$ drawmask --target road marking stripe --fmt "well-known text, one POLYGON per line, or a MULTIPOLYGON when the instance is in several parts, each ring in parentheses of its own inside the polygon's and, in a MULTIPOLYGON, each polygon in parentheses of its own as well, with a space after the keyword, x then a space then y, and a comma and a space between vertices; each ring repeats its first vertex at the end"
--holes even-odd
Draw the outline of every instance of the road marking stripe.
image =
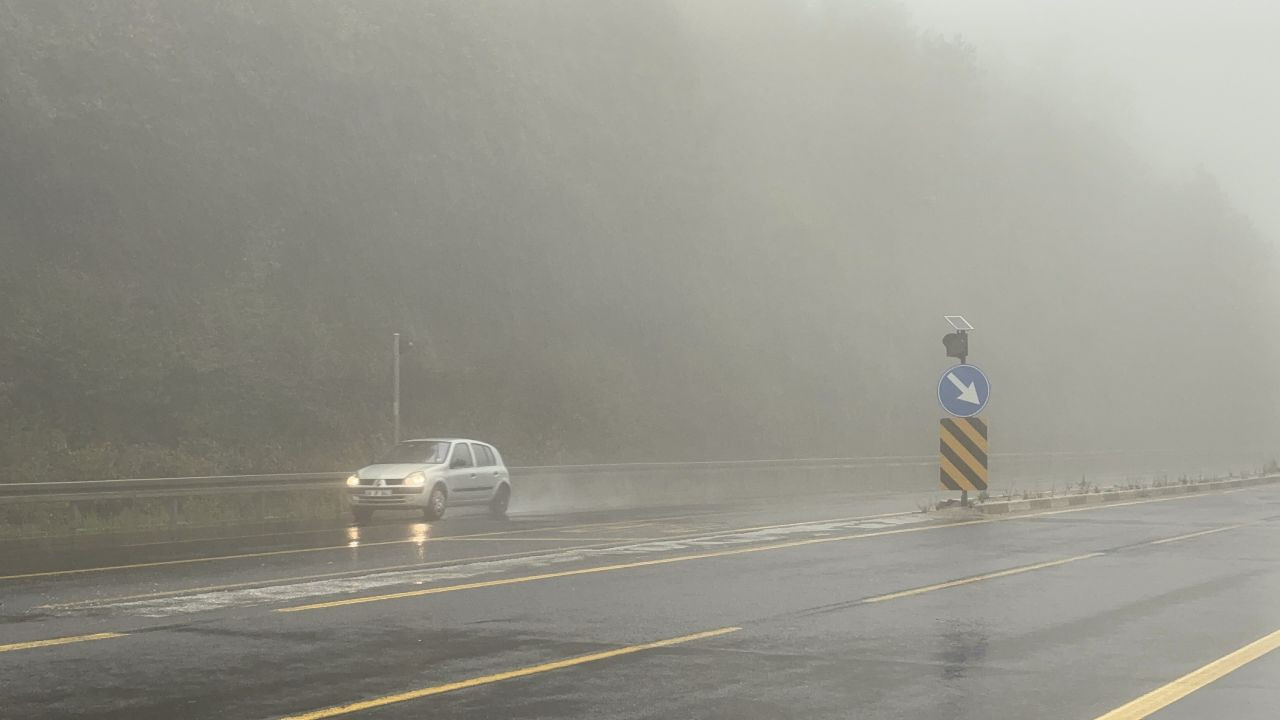
MULTIPOLYGON (((630 529, 650 526, 658 524, 656 521, 646 521, 642 522, 637 522, 630 524, 615 525, 611 529, 615 530, 630 529)), ((571 530, 567 530, 564 532, 573 533, 585 532, 585 529, 575 529, 571 530)))
POLYGON ((1280 647, 1280 629, 1198 669, 1119 708, 1100 716, 1097 720, 1138 720, 1145 718, 1238 669, 1280 647))
MULTIPOLYGON (((475 556, 451 560, 373 567, 365 569, 268 579, 227 584, 191 587, 173 590, 62 603, 39 605, 36 609, 63 609, 107 605, 122 602, 170 597, 188 594, 243 589, 289 583, 360 576, 372 573, 417 569, 433 569, 452 565, 493 560, 511 559, 546 554, 545 548, 517 553, 506 553, 475 556)), ((571 549, 594 549, 624 542, 612 540, 606 543, 576 546, 571 549)))
POLYGON ((72 636, 43 640, 0 645, 0 653, 76 643, 117 638, 126 636, 126 633, 105 632, 95 634, 76 636, 72 636))
MULTIPOLYGON (((538 575, 441 587, 395 594, 355 598, 348 600, 277 609, 276 612, 294 612, 370 602, 496 586, 675 562, 827 542, 846 540, 993 522, 999 520, 978 520, 952 524, 900 529, 831 538, 819 538, 796 542, 669 558, 538 575)), ((1023 566, 863 599, 857 604, 873 604, 1067 564, 1106 555, 1106 552, 1096 552, 1068 558, 1023 566)), ((118 637, 122 637, 128 633, 101 633, 101 634, 61 638, 0 646, 0 652, 118 637)), ((1147 542, 1137 546, 1165 544, 1247 526, 1254 523, 1241 523, 1147 542)), ((1175 498, 1162 498, 1125 504, 1140 504, 1175 498)), ((1115 505, 1087 508, 1104 509, 1115 505)), ((1040 514, 1059 514, 1055 511, 1040 514)))
MULTIPOLYGON (((419 569, 430 569, 477 562, 520 558, 547 554, 546 549, 476 556, 439 561, 374 567, 355 570, 278 578, 218 585, 202 586, 173 590, 72 602, 40 605, 37 609, 63 609, 105 605, 121 602, 179 596, 187 594, 233 590, 334 578, 354 577, 383 572, 419 569)), ((567 549, 588 550, 626 546, 639 542, 664 541, 678 541, 686 539, 711 538, 741 533, 788 528, 806 525, 869 520, 919 514, 911 512, 894 513, 825 520, 817 520, 775 525, 735 528, 710 532, 698 532, 650 538, 619 537, 588 545, 574 545, 567 549)), ((574 537, 562 539, 567 543, 593 541, 574 537)))
POLYGON ((1013 575, 1064 565, 1070 563, 1102 556, 1103 552, 1096 552, 1069 558, 1033 564, 961 579, 863 599, 860 603, 865 604, 878 603, 927 593, 1013 575))
POLYGON ((522 668, 514 670, 382 697, 285 717, 281 720, 320 720, 455 691, 548 672, 650 650, 679 645, 691 642, 725 635, 739 631, 740 627, 727 627, 658 641, 630 646, 522 668))
POLYGON ((620 523, 611 523, 580 525, 571 525, 547 528, 536 528, 433 538, 413 538, 387 541, 361 542, 354 548, 349 544, 309 548, 298 548, 282 550, 148 562, 65 570, 38 572, 0 576, 0 581, 9 580, 68 575, 198 563, 330 551, 348 551, 360 548, 405 544, 422 544, 427 542, 450 541, 531 532, 542 532, 590 527, 606 527, 620 523))
MULTIPOLYGON (((454 564, 535 556, 546 551, 533 550, 525 552, 476 556, 456 560, 383 566, 357 570, 268 579, 247 582, 204 586, 92 600, 93 605, 171 597, 187 594, 251 588, 281 583, 299 582, 356 576, 366 573, 444 567, 454 564)), ((1092 505, 1060 510, 995 517, 973 522, 988 522, 1007 521, 1076 512, 1083 512, 1135 505, 1241 492, 1251 488, 1244 488, 1211 493, 1199 493, 1102 505, 1092 505)), ((875 519, 915 514, 908 512, 801 522, 780 525, 730 529, 713 533, 695 533, 671 536, 663 539, 676 540, 693 537, 713 537, 717 535, 800 526, 805 524, 875 519)), ((84 606, 91 601, 43 604, 37 608, 59 610, 84 606)), ((629 539, 621 538, 616 541, 584 546, 580 549, 591 549, 631 543, 629 539)), ((927 526, 933 530, 948 526, 927 526)))
MULTIPOLYGON (((1241 490, 1229 490, 1218 493, 1203 493, 1032 513, 1028 514, 895 529, 839 536, 817 538, 703 553, 680 555, 637 562, 591 567, 559 572, 507 578, 393 593, 358 597, 275 609, 274 612, 287 613, 327 609, 367 603, 416 597, 452 592, 493 587, 683 562, 688 561, 732 556, 805 546, 967 526, 1092 510, 1104 510, 1112 508, 1232 493, 1241 490)), ((1066 560, 1073 561, 1085 556, 1066 560)), ((1055 561, 1058 565, 1066 561, 1055 561)))
MULTIPOLYGON (((209 562, 330 551, 349 551, 353 549, 347 544, 334 546, 269 551, 222 556, 215 556, 87 568, 17 574, 0 576, 0 581, 59 576, 209 562)), ((1071 509, 1013 516, 1004 519, 1010 520, 1054 514, 1192 498, 1210 495, 1235 493, 1258 488, 1249 487, 1215 492, 1202 492, 1170 497, 1103 505, 1094 505, 1071 509)), ((521 533, 553 531, 584 527, 607 527, 636 521, 630 520, 607 523, 597 523, 481 533, 451 537, 458 538, 467 538, 502 535, 517 535, 521 533)), ((369 547, 400 544, 423 543, 420 538, 362 543, 359 547, 369 547)), ((732 514, 741 510, 653 518, 660 521, 732 514)), ((881 515, 834 519, 808 522, 832 522, 909 514, 914 513, 905 512, 881 515)), ((740 532, 790 526, 782 525, 729 530, 725 532, 740 532)))
POLYGON ((1149 545, 1159 545, 1222 532, 1240 528, 1252 524, 1250 523, 1241 523, 1232 525, 1200 531, 1174 537, 1166 538, 1150 542, 1149 545))
MULTIPOLYGON (((354 548, 349 544, 311 548, 305 548, 171 560, 77 569, 37 572, 0 576, 0 581, 69 575, 221 561, 329 551, 348 551, 369 547, 404 544, 428 544, 432 542, 457 540, 535 532, 544 532, 593 527, 601 528, 635 522, 635 520, 525 529, 423 539, 416 538, 388 541, 362 542, 354 548)), ((877 515, 815 520, 779 525, 729 529, 721 532, 729 533, 771 529, 826 522, 839 522, 914 514, 909 512, 899 512, 877 515)), ((703 513, 655 518, 662 521, 732 514, 741 510, 719 513, 703 513)), ((617 539, 621 542, 630 540, 624 537, 617 539)), ((512 541, 519 541, 521 537, 512 537, 512 541)), ((678 535, 666 539, 676 539, 678 535)))
POLYGON ((591 542, 627 542, 669 540, 670 536, 656 536, 652 537, 630 536, 602 537, 588 537, 577 535, 559 537, 539 537, 497 538, 492 537, 478 538, 465 538, 461 537, 449 538, 428 538, 419 544, 428 545, 443 541, 469 543, 493 542, 498 543, 515 543, 527 541, 534 542, 561 542, 569 544, 591 542))
POLYGON ((990 520, 971 520, 946 525, 904 528, 851 535, 817 538, 726 550, 674 556, 643 561, 590 567, 558 572, 508 578, 379 595, 365 596, 332 601, 280 608, 274 611, 284 613, 316 610, 382 601, 522 583, 653 566, 703 559, 724 557, 789 548, 906 533, 948 527, 988 523, 990 520))
MULTIPOLYGON (((343 529, 341 528, 329 527, 321 529, 311 529, 279 532, 275 533, 260 533, 174 540, 155 541, 125 544, 114 546, 120 548, 134 548, 158 546, 167 546, 224 541, 247 540, 262 538, 277 538, 298 535, 314 535, 343 529)), ((518 534, 528 532, 552 531, 569 527, 580 527, 572 524, 571 526, 495 531, 456 536, 451 537, 463 538, 478 537, 490 535, 518 534)), ((727 513, 712 511, 685 515, 669 516, 660 516, 658 520, 675 520, 696 518, 727 513)), ((629 519, 604 523, 594 523, 583 527, 599 527, 610 526, 634 521, 629 519)), ((385 523, 378 525, 371 525, 370 529, 381 527, 395 527, 401 523, 385 523)), ((531 518, 529 522, 536 522, 531 518)))
MULTIPOLYGON (((998 578, 1057 566, 1102 556, 1108 552, 1096 552, 1069 558, 1013 568, 973 577, 960 579, 864 599, 860 602, 864 604, 882 602, 998 578)), ((1243 523, 1151 541, 1140 545, 1158 545, 1202 536, 1247 526, 1252 523, 1243 523)))

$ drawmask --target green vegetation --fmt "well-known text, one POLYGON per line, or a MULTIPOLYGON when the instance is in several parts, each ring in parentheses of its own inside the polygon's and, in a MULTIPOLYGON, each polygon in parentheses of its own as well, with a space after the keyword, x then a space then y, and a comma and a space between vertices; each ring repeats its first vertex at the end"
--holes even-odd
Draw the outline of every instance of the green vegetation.
POLYGON ((360 465, 389 438, 390 333, 401 330, 416 343, 403 359, 407 432, 479 435, 501 446, 512 464, 931 452, 937 436, 932 384, 943 366, 940 314, 961 311, 977 324, 973 359, 993 376, 992 445, 1001 449, 1254 446, 1276 437, 1276 359, 1271 251, 1204 174, 1180 182, 1151 170, 1102 122, 1056 100, 1053 87, 1013 88, 982 73, 965 43, 921 36, 891 4, 851 1, 819 13, 798 2, 385 0, 373 3, 126 0, 92 4, 0 1, 0 481, 332 469, 360 465))
POLYGON ((268 490, 251 493, 222 493, 110 499, 82 499, 0 503, 0 538, 32 537, 180 528, 184 529, 246 524, 260 521, 329 520, 346 515, 347 503, 344 494, 338 489, 297 489, 293 490, 268 490))

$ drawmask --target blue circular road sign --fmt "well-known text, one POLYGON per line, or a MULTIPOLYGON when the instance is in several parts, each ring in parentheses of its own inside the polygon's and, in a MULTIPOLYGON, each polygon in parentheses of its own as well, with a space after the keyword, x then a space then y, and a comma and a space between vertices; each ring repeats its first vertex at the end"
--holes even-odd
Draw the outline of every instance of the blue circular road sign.
POLYGON ((990 389, 989 381, 980 369, 972 365, 965 364, 953 366, 943 373, 938 385, 938 398, 944 410, 956 417, 970 417, 976 415, 984 409, 989 399, 990 389))

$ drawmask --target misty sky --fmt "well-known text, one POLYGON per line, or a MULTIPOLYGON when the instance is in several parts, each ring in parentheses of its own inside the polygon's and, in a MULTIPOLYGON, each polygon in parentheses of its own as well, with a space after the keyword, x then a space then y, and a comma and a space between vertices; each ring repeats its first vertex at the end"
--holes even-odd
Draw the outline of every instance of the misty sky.
POLYGON ((1079 108, 1094 110, 1135 138, 1154 160, 1184 174, 1201 164, 1217 177, 1239 207, 1271 238, 1280 238, 1280 82, 1280 2, 1271 0, 903 0, 921 25, 949 36, 957 33, 976 46, 981 64, 1010 67, 1018 78, 1057 87, 1079 108))

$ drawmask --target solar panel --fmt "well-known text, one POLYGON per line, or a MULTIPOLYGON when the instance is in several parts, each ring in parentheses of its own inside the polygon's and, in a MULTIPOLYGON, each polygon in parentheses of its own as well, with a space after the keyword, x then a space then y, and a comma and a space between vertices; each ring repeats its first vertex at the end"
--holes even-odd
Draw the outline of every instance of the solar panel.
POLYGON ((955 315, 943 316, 956 331, 965 331, 974 330, 974 328, 963 316, 955 315))

